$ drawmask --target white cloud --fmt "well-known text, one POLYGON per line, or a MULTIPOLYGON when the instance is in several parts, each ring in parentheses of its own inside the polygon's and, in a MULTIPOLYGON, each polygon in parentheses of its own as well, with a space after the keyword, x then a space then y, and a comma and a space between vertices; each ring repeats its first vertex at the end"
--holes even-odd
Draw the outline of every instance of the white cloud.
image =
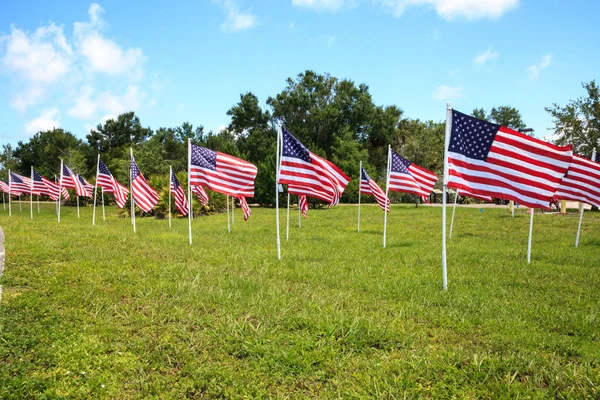
POLYGON ((257 20, 256 16, 250 13, 240 11, 238 7, 233 0, 222 0, 221 2, 226 14, 226 20, 221 26, 222 29, 227 32, 235 32, 244 31, 254 27, 257 25, 257 20))
POLYGON ((448 100, 461 98, 463 95, 463 90, 462 86, 453 87, 446 85, 440 85, 434 89, 432 96, 433 100, 448 100))
POLYGON ((89 86, 82 87, 79 95, 74 106, 68 110, 68 114, 75 118, 85 120, 94 120, 101 113, 110 115, 112 117, 128 111, 134 111, 140 107, 141 101, 145 98, 146 94, 138 86, 130 85, 122 95, 118 95, 109 90, 100 93, 94 98, 94 90, 89 86))
POLYGON ((344 5, 344 0, 292 0, 292 5, 295 7, 308 9, 317 11, 322 12, 322 11, 329 12, 334 12, 340 10, 344 5))
POLYGON ((43 89, 39 86, 32 86, 28 89, 26 89, 14 96, 10 101, 10 106, 14 109, 21 113, 25 113, 26 109, 30 106, 38 102, 39 99, 43 97, 44 93, 43 89))
POLYGON ((58 108, 54 107, 52 108, 43 110, 38 118, 28 121, 25 125, 24 129, 26 133, 32 135, 38 132, 60 127, 60 112, 58 108))
POLYGON ((552 59, 552 54, 550 53, 545 55, 539 63, 529 66, 529 75, 530 79, 534 80, 538 79, 540 72, 546 69, 551 65, 552 59))
POLYGON ((488 61, 498 59, 499 55, 497 52, 490 49, 489 49, 482 52, 478 53, 474 60, 474 63, 478 65, 482 65, 488 62, 488 61))

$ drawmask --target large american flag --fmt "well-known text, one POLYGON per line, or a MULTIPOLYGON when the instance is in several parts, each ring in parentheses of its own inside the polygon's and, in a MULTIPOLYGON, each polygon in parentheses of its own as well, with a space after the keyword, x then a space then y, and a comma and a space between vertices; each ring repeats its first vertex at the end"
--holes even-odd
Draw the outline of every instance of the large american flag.
POLYGON ((556 191, 556 198, 562 200, 569 200, 583 202, 600 208, 600 163, 592 161, 578 155, 574 155, 568 170, 561 182, 556 191))
POLYGON ((209 197, 207 193, 203 187, 201 186, 193 186, 192 188, 192 192, 196 194, 201 204, 205 206, 207 205, 209 201, 209 197))
POLYGON ((61 185, 62 187, 75 189, 76 195, 79 196, 88 196, 84 185, 66 164, 63 163, 63 168, 61 178, 61 185))
POLYGON ((600 163, 600 152, 598 152, 595 154, 595 158, 594 161, 598 163, 600 163))
POLYGON ((302 215, 306 218, 307 216, 307 212, 309 208, 309 203, 308 205, 307 197, 304 195, 299 195, 298 198, 298 205, 301 211, 302 215))
POLYGON ((19 195, 22 193, 30 193, 30 185, 27 184, 23 176, 10 172, 10 190, 12 194, 19 195))
POLYGON ((350 179, 336 166, 332 163, 318 156, 311 152, 297 139, 292 134, 282 127, 282 154, 280 171, 279 176, 279 183, 284 184, 288 184, 288 192, 294 194, 311 196, 325 201, 332 205, 336 205, 339 201, 342 194, 350 179))
POLYGON ((374 196, 383 211, 390 212, 390 201, 383 190, 379 186, 368 174, 365 169, 361 167, 361 173, 360 188, 361 194, 371 195, 374 196))
POLYGON ((389 191, 403 192, 416 195, 422 197, 425 202, 428 202, 428 197, 432 191, 435 184, 438 178, 434 173, 409 161, 392 150, 391 153, 391 166, 389 180, 389 191))
POLYGON ((239 200, 241 209, 243 210, 244 219, 246 222, 251 214, 251 211, 249 207, 245 197, 240 196, 238 199, 239 200))
POLYGON ((94 185, 92 185, 88 182, 80 175, 77 176, 81 184, 83 185, 86 192, 86 197, 93 198, 94 185))
POLYGON ((59 184, 50 180, 42 175, 42 180, 46 186, 48 191, 48 196, 53 200, 57 200, 59 197, 59 193, 62 193, 62 197, 66 200, 70 199, 70 195, 65 187, 60 188, 59 184))
POLYGON ((9 191, 8 183, 7 183, 2 180, 0 180, 0 191, 5 192, 3 193, 8 193, 9 191))
POLYGON ((189 204, 186 198, 184 191, 177 178, 174 172, 171 170, 171 180, 170 189, 172 194, 175 200, 175 206, 181 215, 185 216, 188 214, 189 204))
POLYGON ((257 174, 257 168, 253 164, 235 157, 192 144, 191 145, 190 184, 197 186, 205 186, 214 191, 236 197, 254 197, 254 181, 257 174))
POLYGON ((516 201, 528 207, 548 209, 555 192, 566 172, 573 156, 571 146, 559 147, 525 135, 509 128, 477 119, 452 109, 452 122, 451 135, 448 150, 448 167, 449 177, 448 186, 476 194, 516 201))
POLYGON ((118 182, 112 175, 110 171, 103 161, 99 160, 98 166, 98 170, 97 185, 101 187, 103 191, 109 193, 113 193, 116 202, 118 207, 122 208, 125 206, 129 192, 128 188, 118 182))
POLYGON ((148 184, 138 167, 133 156, 131 156, 131 167, 132 189, 132 195, 137 205, 145 212, 150 212, 154 206, 158 203, 159 197, 155 189, 154 189, 148 184))

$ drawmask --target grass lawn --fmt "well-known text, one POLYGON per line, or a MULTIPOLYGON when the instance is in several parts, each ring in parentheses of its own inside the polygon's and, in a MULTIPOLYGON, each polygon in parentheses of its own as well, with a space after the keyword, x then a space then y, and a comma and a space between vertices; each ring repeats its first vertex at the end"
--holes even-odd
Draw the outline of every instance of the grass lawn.
POLYGON ((311 210, 299 230, 294 208, 289 242, 285 240, 285 214, 282 210, 282 262, 276 261, 274 209, 256 209, 246 224, 238 210, 231 234, 227 234, 226 214, 194 219, 194 246, 187 245, 187 219, 175 219, 171 230, 166 220, 138 219, 138 234, 133 234, 129 219, 116 218, 116 209, 110 208, 106 220, 91 226, 91 208, 82 209, 80 220, 74 208, 65 208, 59 225, 50 203, 31 222, 27 205, 22 213, 13 207, 13 217, 0 210, 0 222, 6 237, 6 265, 0 309, 0 398, 335 398, 600 398, 600 213, 585 213, 580 248, 573 248, 578 215, 535 215, 532 264, 526 262, 529 216, 521 211, 512 219, 506 209, 458 209, 453 237, 448 244, 448 292, 441 291, 441 208, 394 206, 388 220, 388 249, 382 249, 382 213, 378 207, 363 207, 362 233, 356 233, 356 207, 344 206, 329 210, 311 210))

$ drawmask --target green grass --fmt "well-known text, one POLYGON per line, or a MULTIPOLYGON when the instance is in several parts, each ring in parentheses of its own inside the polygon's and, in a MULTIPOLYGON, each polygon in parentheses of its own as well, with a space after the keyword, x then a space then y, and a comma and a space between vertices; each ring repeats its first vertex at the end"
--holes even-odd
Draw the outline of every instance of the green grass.
POLYGON ((329 210, 311 210, 301 229, 296 228, 297 214, 294 209, 289 243, 285 239, 285 214, 282 210, 282 262, 276 261, 274 209, 254 209, 250 221, 244 223, 238 210, 231 234, 227 233, 225 214, 194 219, 194 246, 187 244, 187 219, 176 219, 171 230, 166 220, 138 219, 138 234, 133 234, 129 219, 116 218, 116 209, 110 209, 108 218, 91 227, 91 209, 84 209, 79 220, 73 207, 63 209, 62 222, 58 225, 50 204, 31 222, 28 211, 0 214, 0 223, 6 235, 6 266, 0 310, 0 398, 362 398, 600 398, 600 213, 585 214, 580 248, 573 248, 578 215, 535 215, 532 264, 526 262, 529 217, 521 211, 512 219, 506 209, 457 209, 454 237, 448 242, 448 292, 441 291, 440 236, 441 208, 394 206, 388 220, 388 249, 382 249, 382 214, 378 207, 363 207, 362 233, 356 233, 356 207, 344 206, 329 210))

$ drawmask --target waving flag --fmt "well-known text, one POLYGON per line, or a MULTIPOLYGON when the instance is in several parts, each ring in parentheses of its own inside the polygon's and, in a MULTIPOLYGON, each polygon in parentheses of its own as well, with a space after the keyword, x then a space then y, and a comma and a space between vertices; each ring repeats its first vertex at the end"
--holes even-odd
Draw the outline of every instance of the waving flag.
POLYGON ((254 197, 254 181, 257 174, 257 169, 253 164, 235 157, 199 146, 191 144, 190 184, 196 186, 205 186, 214 191, 235 197, 254 197))
POLYGON ((0 180, 0 191, 5 192, 3 193, 7 193, 9 192, 9 188, 7 183, 2 180, 0 180))
POLYGON ((568 170, 557 189, 555 197, 561 200, 568 200, 577 201, 600 207, 600 164, 577 155, 574 155, 568 170))
POLYGON ((61 185, 62 187, 75 189, 76 195, 79 196, 88 196, 84 185, 66 164, 63 163, 63 169, 61 177, 61 185))
POLYGON ((33 169, 32 171, 33 179, 33 187, 32 191, 36 194, 41 194, 50 195, 50 191, 46 185, 43 180, 43 178, 38 172, 33 169))
POLYGON ((464 190, 459 190, 457 189, 459 198, 460 196, 465 197, 469 197, 480 200, 485 201, 491 202, 492 201, 492 197, 488 196, 484 196, 472 193, 468 191, 464 190))
POLYGON ((60 188, 56 182, 50 181, 47 177, 42 176, 42 180, 46 187, 48 196, 53 200, 57 200, 59 197, 59 192, 62 193, 62 197, 66 200, 70 199, 70 195, 65 187, 60 188))
POLYGON ((86 197, 93 198, 94 185, 92 185, 84 179, 81 175, 77 175, 77 177, 80 182, 83 186, 86 192, 86 197))
POLYGON ((480 120, 453 110, 451 134, 448 150, 448 167, 449 177, 448 186, 476 194, 516 201, 528 207, 547 209, 573 158, 571 146, 560 147, 525 135, 506 127, 480 120))
POLYGON ((175 206, 179 213, 184 216, 188 215, 189 204, 186 198, 184 191, 179 182, 174 172, 171 170, 171 177, 170 190, 175 200, 175 206))
POLYGON ((30 193, 30 186, 25 181, 23 176, 10 172, 10 189, 11 193, 18 196, 22 193, 30 193))
POLYGON ((360 190, 362 194, 370 195, 374 196, 383 211, 390 212, 390 202, 389 198, 387 198, 385 193, 378 185, 368 174, 364 168, 361 168, 361 173, 360 190))
POLYGON ((148 184, 138 167, 132 155, 131 157, 131 168, 132 190, 132 195, 137 205, 144 211, 148 213, 158 203, 159 197, 155 189, 154 189, 148 184))
POLYGON ((100 159, 98 165, 98 172, 97 185, 101 187, 103 191, 109 193, 113 193, 116 202, 118 207, 122 209, 125 206, 129 192, 128 188, 121 184, 113 177, 108 168, 100 159))
POLYGON ((208 204, 209 198, 208 194, 202 186, 193 186, 192 188, 192 192, 196 194, 201 204, 205 206, 208 204))
POLYGON ((307 201, 307 197, 304 195, 299 195, 298 198, 298 202, 299 202, 298 206, 300 207, 301 212, 304 217, 307 217, 307 212, 309 208, 308 202, 307 201))
POLYGON ((251 211, 249 207, 245 197, 241 197, 241 195, 238 199, 240 203, 240 207, 242 208, 244 217, 244 219, 246 222, 251 214, 251 211))
POLYGON ((40 192, 35 190, 33 183, 33 180, 29 177, 23 176, 21 177, 24 183, 26 184, 28 188, 28 192, 26 193, 29 193, 33 195, 38 195, 42 194, 40 192))
POLYGON ((416 195, 421 197, 427 202, 430 194, 438 178, 434 173, 409 161, 392 150, 391 153, 391 167, 389 179, 389 191, 403 192, 416 195))
POLYGON ((342 194, 350 179, 336 166, 332 163, 318 156, 311 152, 297 139, 292 134, 282 127, 282 154, 280 171, 279 176, 279 183, 288 185, 288 192, 294 194, 311 196, 325 201, 332 205, 336 205, 339 201, 342 194))
POLYGON ((599 152, 595 154, 595 159, 593 161, 597 162, 595 163, 600 163, 600 152, 599 152))

